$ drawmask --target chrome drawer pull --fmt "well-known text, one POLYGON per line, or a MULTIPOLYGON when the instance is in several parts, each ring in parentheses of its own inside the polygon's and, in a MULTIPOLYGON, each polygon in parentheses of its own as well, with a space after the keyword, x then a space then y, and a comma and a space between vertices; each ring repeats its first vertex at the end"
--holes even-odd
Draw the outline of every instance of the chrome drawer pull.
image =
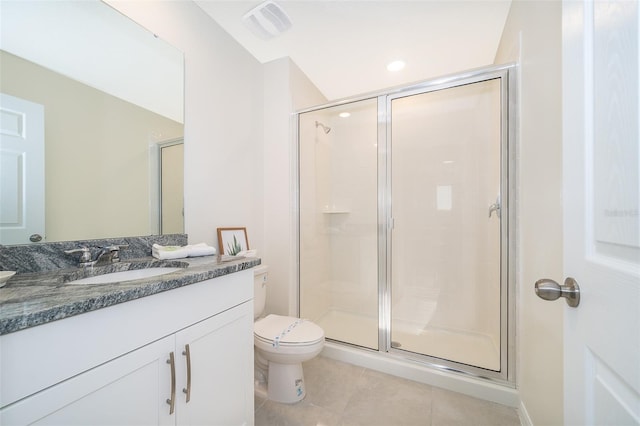
POLYGON ((165 401, 170 405, 170 415, 174 413, 175 405, 175 398, 176 382, 175 365, 174 352, 170 352, 170 358, 166 361, 171 367, 171 398, 165 401))
POLYGON ((190 351, 189 344, 185 345, 185 350, 181 353, 186 356, 187 368, 187 387, 183 389, 183 393, 187 394, 186 395, 186 402, 187 404, 190 400, 191 386, 191 368, 190 351))

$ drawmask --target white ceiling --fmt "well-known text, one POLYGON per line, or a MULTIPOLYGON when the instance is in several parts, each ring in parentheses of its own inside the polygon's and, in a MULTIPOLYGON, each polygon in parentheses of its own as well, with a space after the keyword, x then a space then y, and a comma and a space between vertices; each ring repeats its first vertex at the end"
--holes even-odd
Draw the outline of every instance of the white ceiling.
POLYGON ((243 15, 263 0, 194 0, 197 4, 255 57, 262 63, 288 56, 295 62, 329 100, 340 99, 487 65, 493 63, 510 5, 512 0, 415 0, 411 1, 315 0, 274 0, 289 16, 293 24, 290 30, 270 40, 263 40, 254 35, 242 22, 243 15), (388 62, 402 58, 407 64, 404 70, 394 73, 385 70, 388 62))

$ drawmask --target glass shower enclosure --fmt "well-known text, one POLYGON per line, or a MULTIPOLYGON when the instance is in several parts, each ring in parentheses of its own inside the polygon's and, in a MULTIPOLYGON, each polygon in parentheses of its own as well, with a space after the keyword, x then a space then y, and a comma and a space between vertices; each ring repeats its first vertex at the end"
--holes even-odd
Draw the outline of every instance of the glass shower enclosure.
POLYGON ((514 66, 508 65, 473 71, 387 92, 309 109, 298 113, 299 253, 299 315, 320 324, 329 340, 417 360, 434 366, 507 382, 513 381, 513 280, 513 237, 510 228, 514 218, 513 205, 514 66))

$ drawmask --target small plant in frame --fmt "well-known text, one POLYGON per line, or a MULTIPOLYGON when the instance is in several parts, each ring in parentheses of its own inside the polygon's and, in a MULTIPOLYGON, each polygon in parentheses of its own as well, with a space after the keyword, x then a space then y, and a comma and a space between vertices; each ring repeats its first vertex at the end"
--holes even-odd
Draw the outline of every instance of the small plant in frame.
POLYGON ((248 239, 247 237, 246 228, 242 227, 236 228, 217 228, 219 250, 221 254, 234 256, 241 252, 249 249, 248 239))
POLYGON ((234 234, 233 239, 233 243, 229 242, 227 245, 226 253, 230 255, 235 255, 243 250, 241 246, 238 242, 236 237, 234 234))

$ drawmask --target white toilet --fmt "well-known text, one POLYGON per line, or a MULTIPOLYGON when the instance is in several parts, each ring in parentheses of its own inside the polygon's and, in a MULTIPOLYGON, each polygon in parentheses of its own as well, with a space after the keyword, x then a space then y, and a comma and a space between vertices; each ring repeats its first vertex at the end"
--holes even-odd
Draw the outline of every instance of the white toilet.
POLYGON ((283 403, 294 403, 303 399, 306 393, 302 367, 302 363, 316 357, 321 351, 324 344, 324 330, 312 322, 294 317, 276 315, 270 314, 263 318, 259 318, 265 307, 268 276, 268 266, 260 265, 254 268, 254 335, 255 357, 255 373, 256 393, 260 394, 270 400, 283 403))

